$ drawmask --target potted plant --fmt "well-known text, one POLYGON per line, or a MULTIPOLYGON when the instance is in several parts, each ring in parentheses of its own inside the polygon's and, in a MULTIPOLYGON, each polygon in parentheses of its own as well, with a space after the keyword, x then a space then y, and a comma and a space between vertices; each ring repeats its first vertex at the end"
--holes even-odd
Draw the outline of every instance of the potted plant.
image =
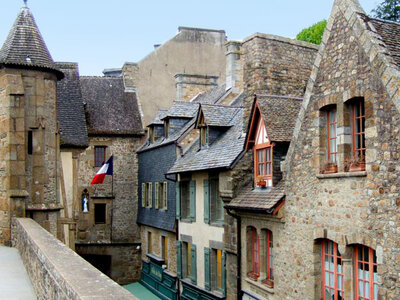
POLYGON ((327 163, 324 168, 323 173, 326 174, 336 173, 338 172, 338 168, 336 163, 327 163))
POLYGON ((266 181, 263 176, 257 176, 256 181, 257 181, 257 185, 261 187, 265 187, 266 185, 266 181))
POLYGON ((365 171, 365 158, 364 154, 361 154, 357 156, 352 160, 350 162, 348 169, 349 172, 361 171, 365 171))

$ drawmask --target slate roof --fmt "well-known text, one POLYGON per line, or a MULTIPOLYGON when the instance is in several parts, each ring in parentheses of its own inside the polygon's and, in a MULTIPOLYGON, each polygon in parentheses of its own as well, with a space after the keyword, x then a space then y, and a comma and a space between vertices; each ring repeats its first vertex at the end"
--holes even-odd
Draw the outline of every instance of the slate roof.
POLYGON ((362 19, 368 24, 372 24, 376 31, 371 28, 373 27, 369 26, 368 27, 370 30, 378 34, 380 40, 384 45, 387 51, 388 51, 387 55, 391 56, 395 62, 398 67, 400 67, 400 24, 395 22, 384 20, 377 19, 373 19, 364 14, 359 13, 362 19))
POLYGON ((21 66, 34 69, 43 69, 54 72, 57 76, 58 79, 62 79, 64 75, 57 67, 50 54, 39 30, 33 16, 27 7, 23 7, 20 12, 9 33, 7 38, 0 51, 0 64, 21 66))
POLYGON ((271 209, 275 207, 281 199, 282 200, 285 196, 285 183, 282 179, 276 186, 269 189, 257 188, 253 188, 252 184, 250 184, 241 190, 237 197, 235 198, 227 205, 224 207, 238 210, 255 211, 268 211, 272 212, 271 209))
POLYGON ((201 104, 200 106, 205 120, 205 122, 208 126, 212 126, 229 127, 234 125, 233 121, 235 120, 234 117, 237 113, 238 110, 237 107, 224 106, 220 105, 201 104))
POLYGON ((214 88, 208 92, 202 93, 195 97, 191 102, 197 103, 212 104, 216 104, 224 95, 230 93, 230 88, 227 92, 226 88, 226 84, 224 84, 214 88))
POLYGON ((149 124, 148 126, 153 125, 162 125, 165 123, 162 120, 166 115, 168 111, 167 109, 159 109, 156 115, 153 119, 149 124))
POLYGON ((68 147, 87 147, 89 144, 88 139, 88 135, 85 118, 85 114, 79 79, 78 65, 75 63, 57 63, 58 68, 65 74, 65 78, 58 82, 57 87, 57 99, 58 119, 60 127, 61 146, 68 147))
POLYGON ((185 118, 193 118, 196 114, 198 108, 198 104, 185 101, 174 101, 172 105, 168 110, 164 117, 161 120, 168 118, 174 117, 185 118))
MULTIPOLYGON (((242 131, 243 113, 243 108, 241 107, 234 108, 235 112, 231 121, 232 126, 219 138, 209 146, 199 149, 199 143, 194 143, 191 149, 181 158, 176 161, 173 167, 169 170, 169 174, 204 170, 208 169, 225 168, 230 168, 242 152, 243 151, 245 138, 242 131)), ((232 108, 230 107, 225 107, 226 110, 230 112, 232 108)))
POLYGON ((270 140, 275 141, 291 141, 293 131, 302 102, 302 98, 295 98, 271 95, 257 95, 257 102, 260 108, 270 140))
POLYGON ((139 110, 137 100, 136 93, 130 92, 125 92, 125 89, 122 77, 88 77, 84 76, 80 78, 83 100, 85 105, 87 125, 89 134, 108 134, 121 135, 144 134, 139 110))

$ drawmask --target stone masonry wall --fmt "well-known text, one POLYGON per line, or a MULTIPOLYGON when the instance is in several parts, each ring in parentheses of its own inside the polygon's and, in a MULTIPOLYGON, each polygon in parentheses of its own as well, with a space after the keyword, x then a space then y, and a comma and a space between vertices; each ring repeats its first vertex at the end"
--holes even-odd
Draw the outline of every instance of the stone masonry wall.
POLYGON ((31 219, 13 219, 12 236, 13 245, 18 249, 38 299, 57 299, 73 300, 94 298, 103 299, 138 299, 131 294, 116 283, 97 270, 62 243, 56 239, 31 219))
MULTIPOLYGON (((399 216, 400 194, 399 158, 400 144, 397 137, 399 133, 400 119, 399 113, 386 93, 376 70, 369 64, 369 60, 346 20, 342 11, 338 9, 334 15, 333 24, 319 68, 312 96, 303 120, 290 162, 290 168, 287 177, 287 200, 284 208, 286 225, 282 238, 280 251, 276 252, 275 268, 276 276, 279 280, 275 287, 275 294, 280 299, 320 299, 321 265, 319 239, 326 238, 338 243, 340 252, 344 257, 345 285, 345 298, 350 300, 354 296, 353 267, 354 245, 361 244, 372 248, 376 251, 378 267, 379 299, 400 299, 400 240, 399 236, 400 220, 399 216), (364 97, 366 117, 365 125, 366 149, 366 172, 355 174, 344 172, 331 176, 320 174, 320 160, 321 144, 320 139, 324 126, 321 122, 319 108, 324 104, 336 104, 338 113, 338 126, 346 124, 345 101, 354 97, 364 97)), ((343 170, 344 160, 338 160, 339 170, 343 170)))
POLYGON ((271 94, 276 95, 302 97, 304 93, 318 47, 316 45, 281 37, 270 35, 257 33, 247 38, 243 41, 242 48, 244 60, 244 89, 248 96, 244 101, 245 113, 245 125, 246 127, 253 100, 254 94, 271 94))

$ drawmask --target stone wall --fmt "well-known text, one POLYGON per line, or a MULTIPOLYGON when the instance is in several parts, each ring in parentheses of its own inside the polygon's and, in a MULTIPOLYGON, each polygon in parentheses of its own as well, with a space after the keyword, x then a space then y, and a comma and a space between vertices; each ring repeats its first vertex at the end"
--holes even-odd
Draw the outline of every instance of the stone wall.
POLYGON ((22 259, 29 276, 38 299, 62 299, 69 300, 95 298, 102 299, 138 299, 97 270, 70 249, 56 239, 31 219, 13 219, 12 236, 13 245, 19 250, 22 259))
POLYGON ((218 86, 218 76, 203 75, 193 74, 195 75, 187 74, 175 74, 176 84, 176 88, 177 92, 176 96, 176 100, 190 101, 194 97, 199 94, 206 92, 218 86))
POLYGON ((394 137, 399 135, 400 116, 393 103, 387 94, 377 71, 369 61, 370 56, 365 53, 358 39, 360 27, 355 19, 350 26, 347 20, 350 10, 344 12, 342 6, 335 6, 331 19, 328 23, 328 32, 324 37, 321 47, 324 51, 320 57, 313 90, 300 125, 296 141, 289 151, 291 153, 287 178, 287 200, 284 208, 286 224, 280 250, 277 254, 285 258, 275 260, 276 276, 280 278, 280 284, 275 285, 275 294, 281 298, 302 299, 320 299, 321 266, 320 239, 329 239, 338 244, 340 253, 343 254, 345 298, 350 300, 354 295, 354 247, 360 244, 371 248, 376 251, 379 288, 379 299, 398 299, 400 295, 399 267, 400 245, 399 233, 400 223, 398 216, 399 207, 400 185, 399 169, 398 165, 400 146, 398 139, 394 137), (348 126, 346 119, 346 105, 353 97, 364 97, 365 108, 366 171, 357 173, 345 172, 344 163, 345 152, 350 150, 344 137, 338 137, 339 149, 338 165, 339 174, 321 174, 321 154, 324 150, 319 137, 324 134, 323 112, 318 110, 328 104, 337 106, 338 128, 348 126), (353 23, 357 31, 352 30, 353 23))

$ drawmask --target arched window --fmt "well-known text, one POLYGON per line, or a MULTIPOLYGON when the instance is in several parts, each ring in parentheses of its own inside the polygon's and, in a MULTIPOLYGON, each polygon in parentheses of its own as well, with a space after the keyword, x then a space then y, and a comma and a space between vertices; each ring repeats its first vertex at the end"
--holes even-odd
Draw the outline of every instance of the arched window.
POLYGON ((374 300, 378 299, 377 260, 375 251, 371 248, 362 245, 358 245, 355 249, 355 292, 356 296, 355 299, 360 300, 374 300))
POLYGON ((247 234, 248 241, 247 245, 249 250, 248 253, 248 263, 249 261, 248 270, 248 276, 253 279, 257 280, 260 275, 260 241, 256 228, 252 227, 248 227, 247 234))
POLYGON ((328 240, 324 240, 322 243, 322 292, 323 300, 339 300, 343 299, 344 295, 343 276, 344 275, 343 270, 342 257, 338 249, 338 244, 332 241, 328 240))

